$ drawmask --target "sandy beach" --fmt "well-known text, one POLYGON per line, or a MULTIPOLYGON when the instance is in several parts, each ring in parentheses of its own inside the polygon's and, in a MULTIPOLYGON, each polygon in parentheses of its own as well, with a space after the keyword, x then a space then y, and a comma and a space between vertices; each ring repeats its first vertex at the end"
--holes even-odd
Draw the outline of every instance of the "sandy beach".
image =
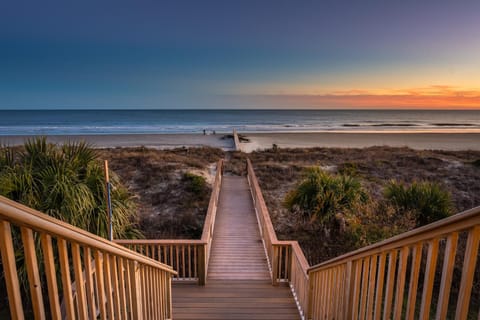
MULTIPOLYGON (((358 148, 377 146, 408 147, 418 150, 480 150, 480 133, 367 133, 337 132, 333 133, 327 132, 307 133, 298 132, 294 133, 239 133, 250 141, 241 143, 241 151, 248 152, 271 148, 274 143, 281 148, 306 148, 313 147, 358 148)), ((218 133, 214 135, 190 134, 136 134, 114 135, 57 135, 47 136, 48 140, 54 143, 60 143, 75 140, 84 140, 99 148, 116 147, 134 147, 143 146, 158 149, 168 149, 180 147, 192 147, 209 146, 223 149, 227 151, 233 149, 233 142, 231 138, 226 138, 224 134, 218 133)), ((0 144, 5 145, 19 145, 33 136, 0 136, 0 144)))
POLYGON ((354 133, 350 132, 346 133, 323 133, 266 133, 244 134, 251 142, 241 144, 242 151, 247 152, 269 148, 274 144, 281 148, 337 147, 344 148, 359 148, 375 146, 408 147, 419 150, 449 150, 453 151, 458 150, 480 150, 480 133, 354 133))
MULTIPOLYGON (((85 141, 89 143, 94 147, 100 148, 123 147, 136 147, 143 146, 148 148, 161 149, 170 149, 180 147, 194 147, 209 146, 229 150, 233 148, 233 141, 230 139, 221 139, 225 136, 222 134, 211 135, 195 134, 129 134, 119 135, 115 134, 113 135, 55 135, 47 136, 48 141, 55 143, 63 143, 69 141, 85 141)), ((0 136, 0 144, 13 146, 22 144, 34 136, 15 136, 0 136)))

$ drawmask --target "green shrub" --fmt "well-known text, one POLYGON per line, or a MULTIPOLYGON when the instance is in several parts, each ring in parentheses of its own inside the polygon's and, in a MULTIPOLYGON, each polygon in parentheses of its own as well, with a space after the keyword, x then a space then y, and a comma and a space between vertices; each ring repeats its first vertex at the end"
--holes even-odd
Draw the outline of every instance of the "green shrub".
POLYGON ((206 179, 202 176, 197 175, 189 172, 185 172, 187 173, 184 173, 183 179, 185 183, 185 187, 187 191, 198 195, 199 194, 208 190, 206 179))
MULTIPOLYGON (((27 141, 22 149, 3 148, 0 154, 0 194, 73 225, 103 237, 108 237, 104 175, 102 164, 99 160, 96 151, 83 142, 60 145, 49 144, 44 137, 27 141)), ((110 173, 112 188, 111 193, 113 216, 113 230, 115 238, 129 238, 139 236, 139 232, 134 227, 133 221, 136 214, 134 202, 132 197, 121 183, 115 173, 110 173)))
POLYGON ((303 179, 297 184, 296 188, 289 192, 283 201, 286 208, 292 211, 298 211, 305 217, 307 217, 313 221, 319 219, 322 223, 332 219, 336 214, 346 210, 351 210, 360 203, 364 203, 368 198, 358 179, 345 175, 332 175, 323 171, 317 167, 307 168, 303 179))
MULTIPOLYGON (((95 150, 91 148, 85 143, 68 143, 60 146, 48 143, 45 138, 37 138, 26 142, 23 148, 0 148, 0 194, 6 197, 35 209, 80 228, 103 237, 108 237, 108 219, 106 211, 104 172, 95 150)), ((114 172, 110 171, 113 233, 114 238, 136 238, 141 236, 140 232, 135 228, 134 220, 136 211, 132 197, 121 183, 114 172)), ((14 227, 12 230, 20 283, 22 291, 22 298, 26 304, 26 318, 32 317, 30 296, 28 294, 28 285, 25 258, 18 228, 14 227)), ((36 253, 41 260, 42 254, 39 242, 39 236, 35 233, 36 253)), ((40 277, 44 277, 43 265, 39 266, 40 277)), ((59 259, 55 251, 55 261, 59 259)), ((0 276, 2 267, 0 263, 0 276)))
POLYGON ((414 182, 409 186, 393 181, 386 186, 384 193, 386 198, 396 209, 398 213, 405 214, 412 213, 415 219, 417 226, 422 226, 447 217, 452 214, 453 208, 450 193, 442 188, 439 184, 432 182, 414 182))
POLYGON ((480 168, 480 159, 476 159, 478 160, 474 160, 472 163, 474 166, 480 168))

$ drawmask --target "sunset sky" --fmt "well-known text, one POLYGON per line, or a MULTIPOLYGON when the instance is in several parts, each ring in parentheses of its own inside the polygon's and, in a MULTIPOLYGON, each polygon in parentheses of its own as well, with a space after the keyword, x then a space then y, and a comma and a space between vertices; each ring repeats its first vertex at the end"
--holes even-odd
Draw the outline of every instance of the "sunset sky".
POLYGON ((0 2, 0 109, 74 108, 400 108, 480 108, 480 0, 322 1, 243 0, 239 1, 162 1, 158 0, 34 1, 15 0, 0 2))

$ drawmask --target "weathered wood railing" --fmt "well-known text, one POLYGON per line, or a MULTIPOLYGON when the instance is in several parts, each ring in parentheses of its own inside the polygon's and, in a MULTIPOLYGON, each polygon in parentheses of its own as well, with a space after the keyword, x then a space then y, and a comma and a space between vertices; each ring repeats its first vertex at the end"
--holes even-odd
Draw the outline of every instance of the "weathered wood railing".
POLYGON ((459 319, 476 318, 480 316, 478 296, 475 307, 470 305, 474 280, 479 281, 479 274, 475 275, 479 253, 480 231, 480 207, 475 208, 420 228, 405 233, 314 266, 310 268, 297 241, 278 241, 251 162, 247 160, 248 176, 258 218, 260 230, 271 267, 273 284, 283 281, 289 281, 302 316, 307 319, 443 319, 452 318, 459 319), (455 283, 454 278, 460 279, 460 283, 455 283))
POLYGON ((219 160, 217 164, 217 170, 203 229, 201 240, 182 239, 178 240, 116 240, 115 242, 163 263, 170 265, 177 273, 173 280, 191 280, 198 281, 198 284, 205 285, 208 272, 208 263, 210 254, 218 202, 222 182, 223 160, 219 160))
POLYGON ((479 316, 479 309, 469 311, 475 270, 479 251, 480 227, 480 207, 478 207, 358 250, 312 267, 308 271, 311 283, 310 306, 308 314, 314 319, 366 319, 404 319, 445 319, 449 318, 462 319, 479 316), (455 273, 460 280, 459 284, 453 281, 455 273))
POLYGON ((307 272, 309 265, 297 241, 278 241, 270 216, 254 171, 251 161, 247 158, 247 167, 248 179, 253 198, 261 236, 262 238, 271 270, 272 284, 277 286, 279 282, 289 282, 291 288, 301 315, 304 316, 308 309, 309 279, 307 272))
POLYGON ((8 295, 9 308, 12 319, 24 319, 25 315, 20 286, 16 259, 23 257, 26 270, 33 314, 36 319, 62 319, 60 301, 64 300, 65 316, 69 319, 84 319, 100 317, 102 319, 168 319, 172 317, 171 298, 171 277, 176 274, 170 267, 87 232, 0 196, 0 249, 5 281, 8 295), (76 290, 71 290, 74 281, 76 290), (43 299, 48 296, 48 303, 43 299))

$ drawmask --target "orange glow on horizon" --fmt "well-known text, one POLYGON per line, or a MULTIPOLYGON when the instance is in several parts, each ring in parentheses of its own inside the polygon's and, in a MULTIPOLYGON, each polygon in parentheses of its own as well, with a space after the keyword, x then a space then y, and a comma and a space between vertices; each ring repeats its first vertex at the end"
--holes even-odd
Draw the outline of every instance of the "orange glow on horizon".
POLYGON ((258 106, 278 107, 319 108, 374 108, 439 109, 480 109, 480 90, 470 89, 461 90, 452 86, 440 85, 427 87, 386 90, 388 89, 370 90, 353 89, 351 90, 337 90, 320 94, 290 94, 286 93, 276 94, 264 94, 242 95, 237 96, 240 103, 246 103, 258 106))

